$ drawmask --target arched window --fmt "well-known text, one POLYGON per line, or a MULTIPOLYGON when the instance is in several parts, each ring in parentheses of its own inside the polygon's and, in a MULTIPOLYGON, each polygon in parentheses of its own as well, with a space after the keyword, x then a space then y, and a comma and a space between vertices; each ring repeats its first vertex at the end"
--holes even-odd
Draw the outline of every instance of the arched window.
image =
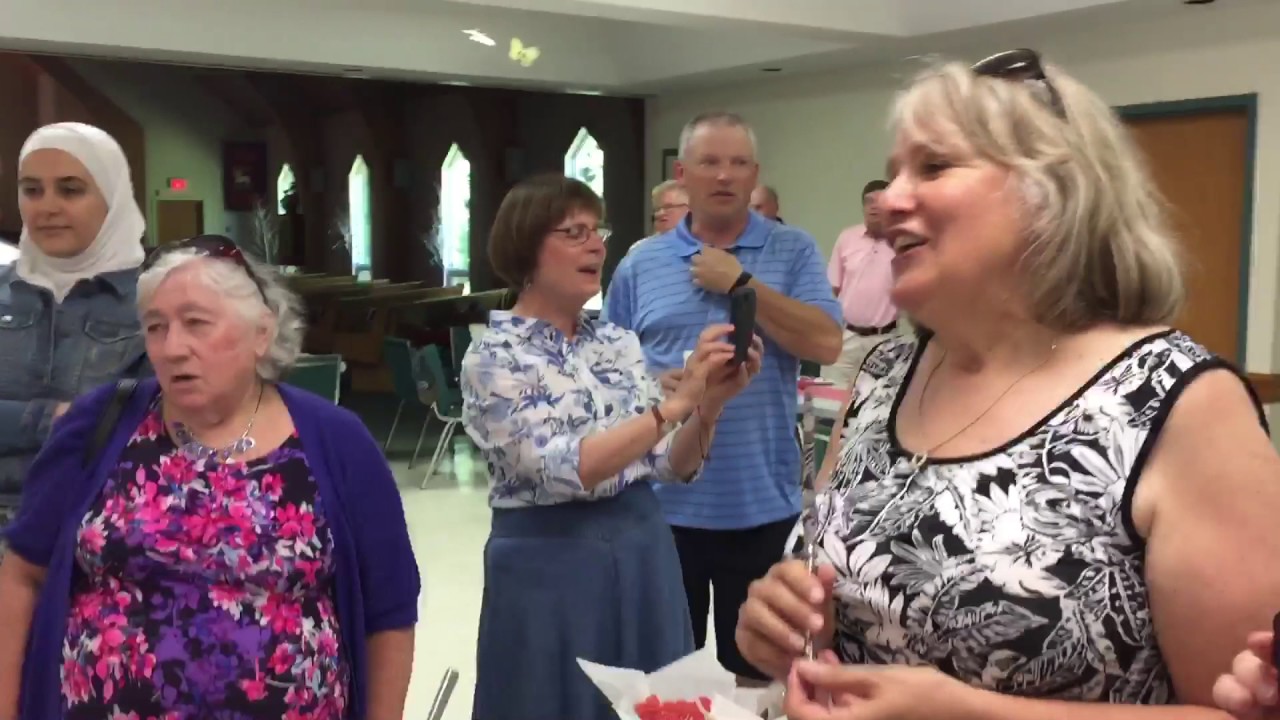
POLYGON ((596 139, 583 127, 579 131, 565 156, 565 175, 580 180, 592 188, 599 197, 604 198, 604 154, 596 139))
POLYGON ((440 180, 440 199, 437 248, 446 286, 463 285, 465 294, 470 292, 469 278, 470 266, 470 224, 471 166, 469 161, 456 143, 450 148, 442 165, 440 180))
MULTIPOLYGON (((565 157, 565 175, 580 180, 589 186, 599 197, 604 198, 604 154, 596 139, 583 127, 578 132, 565 157)), ((601 293, 588 300, 584 307, 588 310, 601 310, 603 297, 601 293)))
POLYGON ((369 169, 363 157, 357 155, 348 176, 350 236, 350 245, 352 273, 361 279, 368 279, 371 275, 372 256, 371 239, 371 187, 369 169))
POLYGON ((280 216, 286 214, 285 200, 288 195, 296 192, 296 182, 294 173, 290 165, 286 162, 282 167, 277 179, 276 191, 277 201, 277 212, 280 216))

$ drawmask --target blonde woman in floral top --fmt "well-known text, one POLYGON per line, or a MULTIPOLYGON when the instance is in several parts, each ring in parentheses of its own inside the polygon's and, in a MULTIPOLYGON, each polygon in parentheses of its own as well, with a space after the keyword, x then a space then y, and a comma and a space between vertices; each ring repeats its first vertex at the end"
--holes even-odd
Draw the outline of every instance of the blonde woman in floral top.
POLYGON ((1030 49, 997 54, 973 66, 951 63, 926 71, 899 97, 894 109, 895 138, 880 206, 895 255, 893 301, 928 332, 881 343, 864 362, 827 454, 826 484, 806 525, 817 576, 800 559, 781 561, 754 587, 741 612, 736 640, 748 659, 788 685, 786 716, 792 720, 1216 720, 1212 687, 1250 630, 1268 625, 1280 594, 1279 462, 1257 399, 1238 370, 1176 328, 1185 294, 1176 243, 1137 149, 1105 101, 1030 49), (805 657, 805 634, 820 650, 816 663, 805 657))

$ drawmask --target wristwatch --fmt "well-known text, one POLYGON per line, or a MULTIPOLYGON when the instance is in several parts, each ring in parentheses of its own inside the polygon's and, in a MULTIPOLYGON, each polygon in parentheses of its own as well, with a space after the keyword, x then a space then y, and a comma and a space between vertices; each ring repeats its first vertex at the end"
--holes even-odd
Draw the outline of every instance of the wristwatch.
POLYGON ((677 428, 677 424, 669 421, 664 417, 657 404, 651 406, 650 410, 656 421, 660 438, 665 437, 677 428))
POLYGON ((747 285, 753 277, 753 275, 747 271, 743 271, 735 281, 729 290, 730 294, 738 289, 747 285))

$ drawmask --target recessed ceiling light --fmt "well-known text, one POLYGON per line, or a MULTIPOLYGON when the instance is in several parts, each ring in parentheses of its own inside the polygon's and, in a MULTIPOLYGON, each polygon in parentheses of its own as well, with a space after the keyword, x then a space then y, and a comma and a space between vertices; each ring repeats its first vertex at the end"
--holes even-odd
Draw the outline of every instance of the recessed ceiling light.
POLYGON ((1205 5, 1213 3, 1216 0, 1183 0, 1183 3, 1187 5, 1205 5))
POLYGON ((472 41, 488 46, 496 46, 496 41, 483 32, 477 29, 462 30, 468 37, 472 41))
POLYGON ((344 68, 341 73, 344 77, 352 79, 368 79, 369 77, 368 73, 364 70, 359 68, 344 68))
POLYGON ((778 73, 782 71, 782 68, 778 67, 768 67, 764 68, 760 68, 762 72, 771 73, 778 73))

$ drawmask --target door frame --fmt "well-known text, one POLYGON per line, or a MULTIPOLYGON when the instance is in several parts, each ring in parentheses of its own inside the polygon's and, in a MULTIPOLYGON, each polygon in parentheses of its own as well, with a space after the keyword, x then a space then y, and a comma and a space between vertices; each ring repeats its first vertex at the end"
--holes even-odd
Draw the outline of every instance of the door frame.
POLYGON ((1250 272, 1254 231, 1258 93, 1245 94, 1208 97, 1117 106, 1114 110, 1122 120, 1126 120, 1193 115, 1225 110, 1244 111, 1247 123, 1244 192, 1241 223, 1239 282, 1237 345, 1235 363, 1243 369, 1247 355, 1250 284, 1250 272))

